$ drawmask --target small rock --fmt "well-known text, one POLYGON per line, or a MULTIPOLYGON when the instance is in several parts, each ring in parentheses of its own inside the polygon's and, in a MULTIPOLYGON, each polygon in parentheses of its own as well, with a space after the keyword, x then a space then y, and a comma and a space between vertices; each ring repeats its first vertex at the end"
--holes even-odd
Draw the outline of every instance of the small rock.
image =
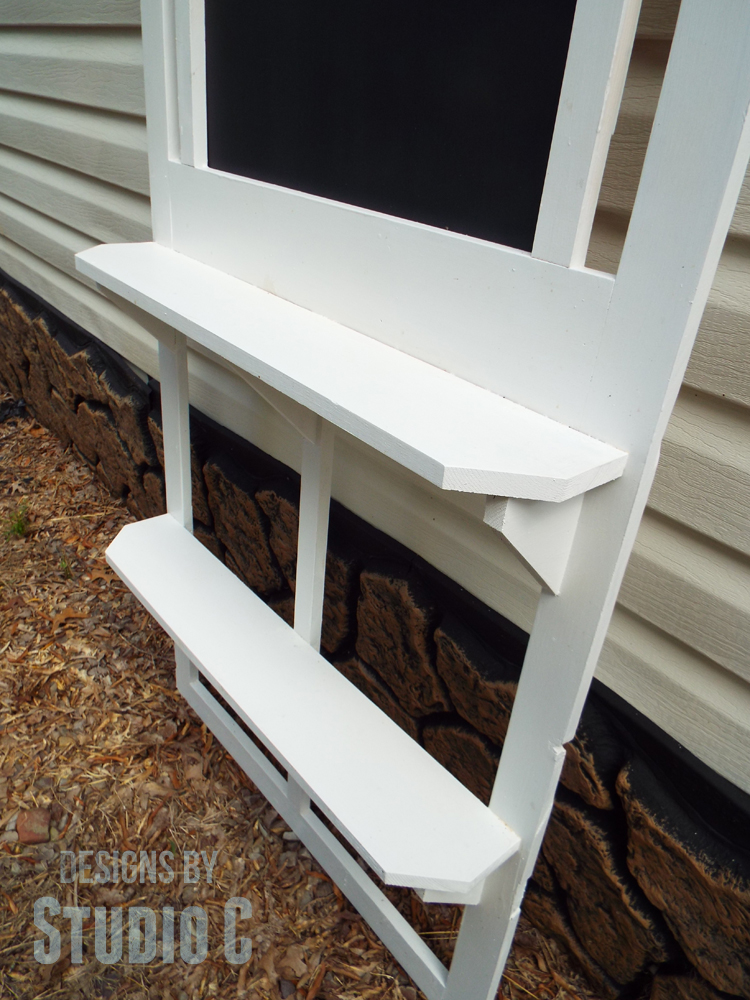
POLYGON ((279 985, 282 998, 288 998, 293 996, 296 992, 295 984, 285 979, 280 979, 279 985))
POLYGON ((11 832, 16 830, 16 826, 18 817, 18 811, 11 816, 6 825, 6 831, 11 832))
POLYGON ((51 819, 49 810, 42 808, 33 808, 26 810, 21 810, 18 816, 16 825, 19 841, 26 844, 34 844, 45 843, 49 841, 49 831, 51 819))
POLYGON ((270 806, 264 813, 262 817, 262 821, 269 830, 271 828, 275 820, 279 817, 279 813, 270 806))
POLYGON ((47 864, 51 863, 57 855, 56 849, 48 845, 43 845, 33 854, 37 862, 47 864))
POLYGON ((286 841, 299 841, 299 837, 292 831, 291 830, 283 832, 283 839, 286 841))
POLYGON ((15 831, 4 831, 0 836, 0 843, 12 843, 18 841, 18 833, 15 831))
POLYGON ((182 894, 183 902, 189 905, 192 905, 198 896, 199 890, 198 886, 189 884, 184 887, 182 894))
POLYGON ((417 992, 415 988, 410 986, 402 988, 402 993, 405 1000, 417 1000, 417 992))

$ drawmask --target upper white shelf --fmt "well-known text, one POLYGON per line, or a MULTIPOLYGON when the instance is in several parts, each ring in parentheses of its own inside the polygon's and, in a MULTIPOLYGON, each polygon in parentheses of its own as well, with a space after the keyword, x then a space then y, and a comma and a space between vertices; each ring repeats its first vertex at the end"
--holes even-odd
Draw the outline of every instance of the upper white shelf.
POLYGON ((560 502, 621 476, 628 455, 622 451, 364 335, 159 244, 105 244, 77 254, 77 268, 96 282, 185 334, 192 341, 251 374, 441 488, 474 493, 560 502))

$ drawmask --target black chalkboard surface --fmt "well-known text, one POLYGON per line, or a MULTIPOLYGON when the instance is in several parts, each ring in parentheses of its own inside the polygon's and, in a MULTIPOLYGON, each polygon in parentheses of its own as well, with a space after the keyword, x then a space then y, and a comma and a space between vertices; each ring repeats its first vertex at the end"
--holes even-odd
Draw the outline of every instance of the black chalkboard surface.
POLYGON ((210 167, 523 249, 532 246, 575 7, 575 0, 206 0, 208 158, 210 167))

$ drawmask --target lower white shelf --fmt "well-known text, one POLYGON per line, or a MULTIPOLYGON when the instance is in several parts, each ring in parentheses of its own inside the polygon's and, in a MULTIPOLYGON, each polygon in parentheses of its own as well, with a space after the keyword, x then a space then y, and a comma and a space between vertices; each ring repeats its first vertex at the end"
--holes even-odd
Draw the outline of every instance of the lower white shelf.
POLYGON ((386 883, 464 895, 518 850, 519 837, 287 625, 169 514, 126 526, 107 550, 107 561, 196 666, 386 883))

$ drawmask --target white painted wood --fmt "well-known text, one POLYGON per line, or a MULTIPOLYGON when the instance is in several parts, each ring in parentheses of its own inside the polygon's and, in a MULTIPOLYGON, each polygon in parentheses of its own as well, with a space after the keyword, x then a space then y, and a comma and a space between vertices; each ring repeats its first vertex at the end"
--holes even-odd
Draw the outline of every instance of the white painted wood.
MULTIPOLYGON (((649 139, 664 72, 669 54, 668 38, 661 44, 649 43, 635 48, 629 69, 616 131, 613 137, 599 200, 599 210, 629 215, 633 206, 639 182, 641 169, 649 139)), ((750 231, 750 177, 746 176, 729 230, 731 235, 747 236, 750 231)))
MULTIPOLYGON (((669 44, 659 43, 636 44, 631 61, 616 130, 613 136, 600 195, 598 210, 609 215, 617 214, 625 226, 633 205, 638 185, 642 165, 650 135, 662 80, 669 53, 669 44)), ((750 175, 746 175, 729 231, 730 235, 746 237, 750 231, 750 175)), ((592 262, 591 266, 600 266, 592 262)))
POLYGON ((77 171, 143 195, 149 194, 145 122, 134 117, 118 115, 101 109, 84 108, 32 96, 2 92, 0 96, 0 133, 3 145, 77 171))
POLYGON ((207 133, 205 59, 205 21, 202 0, 174 0, 176 61, 180 142, 180 159, 183 164, 199 167, 205 166, 207 162, 207 133))
POLYGON ((580 404, 598 412, 602 427, 613 440, 626 440, 631 456, 622 480, 587 495, 563 591, 558 597, 542 593, 491 802, 522 837, 522 847, 516 860, 489 879, 481 906, 466 911, 450 974, 445 1000, 490 1000, 495 994, 526 882, 535 860, 564 756, 563 744, 572 738, 603 641, 658 458, 659 445, 696 332, 750 154, 750 124, 746 116, 750 97, 750 5, 742 0, 683 0, 676 38, 621 264, 591 392, 580 404))
POLYGON ((560 594, 579 519, 583 497, 579 495, 559 504, 552 504, 536 500, 522 500, 503 497, 487 497, 483 521, 499 532, 524 565, 541 584, 554 594, 560 594))
MULTIPOLYGON (((403 542, 497 610, 528 630, 532 625, 536 595, 527 575, 496 535, 481 523, 481 497, 442 492, 341 434, 334 495, 354 511, 403 542), (475 510, 455 505, 455 498, 480 505, 475 510)), ((3 143, 95 176, 101 168, 101 179, 143 192, 149 187, 145 164, 145 129, 141 120, 98 109, 3 92, 0 96, 0 117, 6 101, 21 102, 0 119, 3 143), (137 167, 130 158, 131 135, 140 135, 137 167), (106 144, 98 149, 96 139, 99 130, 106 144), (66 117, 58 131, 57 115, 66 117), (37 120, 32 109, 45 111, 37 120)), ((743 545, 748 535, 745 512, 747 491, 737 477, 743 452, 742 410, 705 408, 711 431, 703 444, 703 407, 684 430, 701 441, 697 451, 669 439, 665 447, 668 478, 660 478, 658 504, 687 526, 697 517, 698 531, 720 534, 726 546, 743 545), (712 447, 726 476, 710 463, 712 447), (727 419, 727 433, 718 425, 727 419)), ((22 237, 16 228, 11 244, 5 216, 0 237, 0 267, 118 351, 159 377, 154 345, 140 326, 103 298, 71 279, 63 259, 69 252, 48 227, 22 237)), ((686 377, 690 385, 748 406, 750 371, 747 253, 747 185, 731 227, 738 238, 727 245, 686 377)), ((711 665, 698 657, 684 706, 663 677, 657 660, 620 660, 617 667, 620 684, 632 670, 632 688, 649 692, 639 706, 667 730, 677 717, 692 740, 691 749, 721 772, 731 766, 730 780, 741 782, 748 769, 741 756, 750 744, 748 733, 712 717, 711 692, 716 689, 711 665)), ((686 622, 668 602, 671 586, 687 586, 683 578, 661 577, 662 562, 639 565, 636 579, 662 595, 660 630, 678 633, 681 643, 713 637, 717 621, 726 629, 724 645, 716 634, 715 655, 734 663, 741 651, 734 594, 713 592, 712 574, 707 570, 705 600, 690 591, 685 597, 693 611, 686 622)), ((297 440, 265 410, 242 402, 218 366, 191 372, 191 397, 202 410, 298 469, 297 440)), ((630 129, 611 151, 607 198, 621 189, 634 193, 640 149, 644 149, 652 123, 646 111, 658 95, 654 45, 637 50, 616 140, 624 124, 630 129)), ((690 661, 689 650, 662 635, 677 673, 681 656, 690 661)), ((625 205, 606 205, 625 229, 633 194, 625 205)), ((650 29, 664 10, 663 0, 651 6, 650 29)), ((671 553, 669 539, 662 539, 657 552, 671 553)), ((21 0, 31 15, 41 4, 21 0)), ((626 616, 631 633, 638 629, 638 619, 626 616)), ((661 36, 668 41, 672 32, 665 19, 661 36)), ((694 541, 696 563, 701 563, 699 542, 694 541)), ((76 234, 60 226, 67 240, 76 234)))
POLYGON ((108 561, 188 656, 305 790, 324 810, 385 882, 465 892, 514 853, 518 842, 514 833, 315 651, 168 514, 127 526, 107 551, 108 561))
POLYGON ((485 883, 481 882, 471 892, 464 894, 445 892, 434 890, 418 890, 417 895, 426 903, 431 903, 457 905, 469 906, 474 905, 478 905, 481 901, 485 883))
MULTIPOLYGON (((399 541, 460 584, 465 589, 527 631, 531 630, 540 586, 522 566, 498 534, 483 522, 484 496, 440 490, 345 433, 337 432, 332 496, 369 523, 399 541)), ((189 359, 191 401, 196 408, 299 472, 301 468, 301 443, 293 422, 275 420, 273 411, 256 393, 248 393, 236 367, 229 369, 192 350, 189 359)))
POLYGON ((179 646, 175 646, 176 684, 179 691, 184 695, 185 691, 190 689, 199 679, 199 673, 195 664, 191 662, 189 658, 179 646))
POLYGON ((334 431, 330 424, 318 417, 316 440, 303 440, 298 545, 295 590, 294 630, 317 651, 320 647, 324 595, 330 500, 334 444, 334 431))
POLYGON ((66 26, 78 24, 89 27, 103 25, 140 26, 140 6, 138 0, 31 0, 4 0, 0 9, 0 25, 45 25, 54 24, 66 26))
POLYGON ((0 30, 0 85, 3 89, 138 115, 144 114, 144 101, 140 38, 137 29, 101 28, 73 30, 62 32, 54 28, 38 27, 20 31, 14 29, 0 30))
POLYGON ((62 167, 0 146, 0 186, 5 194, 97 240, 141 240, 150 238, 150 206, 147 198, 62 167))
POLYGON ((445 231, 210 170, 199 170, 171 161, 166 166, 173 216, 172 247, 187 255, 497 393, 568 424, 572 398, 587 388, 582 373, 592 365, 613 285, 612 276, 563 268, 521 252, 445 231))
POLYGON ((166 498, 168 514, 181 526, 188 531, 193 531, 192 497, 187 356, 187 346, 183 335, 174 333, 172 345, 165 339, 160 339, 159 350, 166 498))
MULTIPOLYGON (((552 403, 557 409, 554 415, 563 416, 563 419, 572 421, 578 426, 584 426, 589 430, 589 425, 583 422, 591 418, 593 428, 593 421, 598 421, 602 411, 606 412, 608 404, 606 400, 602 404, 602 394, 605 390, 600 390, 595 382, 591 396, 588 398, 593 398, 594 401, 590 408, 586 398, 585 384, 581 382, 571 383, 571 390, 567 395, 563 403, 564 407, 568 407, 561 413, 558 406, 558 400, 550 396, 552 403), (580 413, 576 410, 580 406, 580 413)), ((491 895, 493 891, 498 891, 502 883, 506 890, 506 895, 513 899, 514 892, 518 899, 518 885, 523 881, 524 869, 523 865, 527 862, 530 855, 534 853, 536 841, 535 837, 540 834, 541 827, 537 827, 535 836, 526 837, 525 852, 528 850, 528 855, 524 853, 524 861, 519 860, 518 870, 514 872, 512 864, 505 867, 498 876, 488 881, 485 893, 485 902, 479 907, 483 912, 483 924, 489 927, 487 933, 490 937, 485 937, 485 941, 492 940, 492 904, 486 902, 488 898, 487 893, 491 895)), ((593 533, 590 527, 591 521, 596 517, 605 520, 609 517, 609 512, 604 502, 600 503, 595 493, 591 498, 586 500, 585 507, 589 509, 588 516, 584 510, 584 521, 589 522, 588 536, 589 542, 587 551, 590 561, 595 561, 591 554, 595 550, 598 558, 599 549, 589 543, 593 533)), ((574 328, 580 331, 586 331, 585 335, 587 339, 591 333, 596 327, 596 322, 581 323, 580 325, 567 323, 567 327, 562 321, 560 324, 560 332, 564 334, 558 354, 553 353, 547 356, 553 369, 556 363, 556 358, 566 358, 566 352, 570 345, 565 343, 566 331, 574 328)), ((577 354, 575 359, 571 363, 575 364, 583 358, 583 369, 590 363, 597 353, 601 356, 607 356, 610 350, 610 345, 605 338, 603 341, 599 341, 590 351, 588 345, 590 341, 586 340, 586 349, 582 350, 576 345, 577 354)), ((623 342, 627 342, 633 331, 637 327, 637 323, 631 323, 632 317, 625 318, 625 309, 621 307, 621 312, 620 325, 615 324, 610 328, 613 332, 607 335, 613 339, 622 338, 623 342)), ((630 440, 628 436, 629 432, 626 426, 624 433, 619 423, 618 425, 616 420, 617 430, 615 435, 606 435, 608 439, 624 448, 629 444, 630 440), (623 437, 615 436, 623 432, 623 437)), ((500 344, 500 354, 495 356, 488 353, 484 363, 487 368, 492 367, 493 371, 498 369, 499 362, 498 358, 502 358, 502 351, 507 342, 502 340, 497 342, 500 344)), ((553 754, 546 762, 543 762, 547 775, 555 775, 557 766, 559 762, 558 757, 553 754)), ((569 649, 568 634, 564 629, 560 629, 556 634, 562 637, 561 641, 563 650, 567 650, 565 657, 570 655, 569 649)), ((493 330, 489 324, 484 328, 485 332, 480 336, 479 340, 488 343, 494 343, 493 338, 493 330)), ((608 496, 618 492, 620 489, 620 485, 614 486, 605 486, 601 492, 608 496)), ((631 377, 632 373, 629 367, 619 368, 618 376, 624 372, 624 380, 626 384, 631 377)), ((637 460, 643 463, 643 467, 646 468, 646 476, 650 474, 650 467, 647 462, 643 462, 642 455, 642 450, 636 449, 635 454, 642 456, 637 460)), ((479 975, 482 971, 482 967, 478 964, 475 968, 475 977, 472 983, 472 990, 476 986, 479 975)), ((685 240, 683 236, 679 239, 674 239, 673 248, 684 242, 688 247, 691 243, 690 239, 685 240)), ((566 583, 566 590, 570 586, 577 587, 577 576, 572 576, 566 583)), ((460 992, 460 986, 456 985, 461 981, 457 978, 453 980, 458 994, 463 997, 470 994, 460 992)), ((511 372, 511 383, 517 385, 523 386, 523 380, 517 380, 515 375, 511 372)), ((545 342, 543 337, 538 343, 549 342, 549 339, 553 336, 548 327, 544 335, 547 339, 545 342)), ((520 354, 518 358, 514 357, 510 365, 511 370, 515 364, 521 365, 520 354)), ((538 355, 534 356, 534 364, 540 364, 543 353, 540 351, 538 355)), ((431 995, 438 995, 438 990, 440 987, 434 983, 429 988, 433 990, 431 995)), ((652 327, 652 336, 656 338, 654 342, 657 342, 663 331, 659 329, 658 333, 654 333, 652 327)), ((515 918, 516 910, 510 911, 509 921, 511 926, 515 918)), ((618 371, 617 366, 613 363, 610 369, 610 373, 618 371)), ((304 809, 304 801, 298 802, 295 808, 300 808, 304 809)), ((561 368, 558 374, 562 375, 562 381, 565 382, 565 372, 561 368)), ((503 957, 503 952, 505 948, 504 944, 497 962, 501 961, 503 957)), ((665 314, 671 315, 672 311, 670 308, 664 307, 665 314)), ((649 306, 654 307, 653 295, 648 301, 649 306)), ((697 699, 690 704, 694 710, 698 703, 697 699)), ((602 385, 606 384, 607 379, 605 377, 598 385, 602 385)), ((631 339, 630 344, 630 350, 636 350, 631 339)), ((510 330, 511 324, 508 324, 507 331, 507 336, 510 336, 510 330)), ((425 336, 426 338, 430 330, 425 325, 425 336)), ((617 517, 614 521, 615 526, 614 530, 617 534, 617 517)), ((631 292, 636 283, 634 280, 630 286, 631 292)), ((623 301, 627 301, 627 296, 623 291, 623 301)), ((465 952, 466 944, 465 940, 461 947, 465 952)), ((534 372, 533 364, 529 369, 530 374, 534 372)), ((524 396, 523 401, 529 403, 530 399, 524 396)), ((527 374, 526 378, 533 382, 531 375, 527 374)), ((187 216, 185 225, 189 225, 190 220, 187 216)), ((736 757, 732 766, 738 766, 736 757)), ((618 509, 616 503, 615 506, 620 512, 623 508, 621 504, 619 508, 618 509)), ((539 787, 537 775, 535 788, 539 787)), ((518 302, 521 302, 522 296, 518 295, 518 302)), ((671 709, 664 707, 663 711, 667 712, 671 709)), ((576 548, 582 544, 579 539, 576 548)), ((653 271, 657 272, 658 268, 652 267, 653 271)), ((700 301, 700 291, 696 298, 700 301)), ((592 433, 602 433, 592 429, 592 433)), ((701 667, 704 672, 703 676, 705 676, 705 667, 701 667)), ((497 964, 493 970, 493 975, 497 968, 497 964)), ((648 342, 648 349, 650 349, 651 342, 648 342)), ((642 401, 640 398, 637 403, 640 405, 642 401)), ((636 503, 641 503, 640 496, 636 503)), ((557 620, 554 621, 555 627, 557 626, 557 620)), ((446 339, 451 339, 446 333, 446 339)), ((719 726, 713 732, 718 732, 719 726)), ((457 968, 456 975, 461 970, 457 968)), ((448 330, 448 323, 444 329, 448 330)), ((569 612, 571 605, 567 605, 569 612)), ((506 934, 506 943, 509 940, 506 934)), ((511 295, 511 300, 516 301, 511 295)), ((605 545, 602 551, 606 551, 605 545)), ((541 617, 540 622, 545 621, 541 617)), ((539 630, 539 622, 536 629, 539 630)), ((670 446, 668 441, 667 450, 670 446)), ((719 712, 717 718, 721 717, 719 712)), ((419 326, 416 322, 414 326, 419 326)), ((544 769, 540 766, 540 771, 544 769)), ((474 919, 478 921, 478 916, 474 919)), ((593 284, 589 287, 594 288, 593 284)), ((405 526, 404 531, 408 530, 405 526)), ((617 296, 614 301, 617 302, 617 296)), ((439 305, 436 310, 439 311, 439 305)), ((661 251, 664 252, 663 246, 661 251)), ((695 675, 698 676, 697 670, 695 675)), ((696 200, 700 201, 700 197, 696 200)), ((278 287, 274 290, 278 291, 278 287)), ((734 733, 734 729, 730 730, 734 733)), ((709 183, 709 190, 711 186, 709 183)), ((489 959, 489 952, 487 956, 489 959)))
POLYGON ((226 364, 228 368, 234 372, 261 397, 303 437, 310 442, 316 442, 319 436, 320 418, 308 409, 254 376, 232 365, 226 364))
POLYGON ((255 375, 442 488, 559 502, 620 475, 627 456, 618 450, 458 378, 155 243, 99 246, 78 256, 78 267, 88 276, 185 333, 189 338, 255 375))
POLYGON ((174 4, 173 0, 156 3, 142 0, 143 71, 148 125, 147 132, 153 239, 165 246, 172 246, 172 201, 168 175, 169 160, 179 158, 179 116, 177 104, 177 75, 175 41, 176 34, 174 4))
POLYGON ((296 809, 296 791, 279 773, 231 717, 196 679, 184 683, 178 674, 179 690, 194 709, 220 737, 222 743, 251 778, 262 793, 307 846, 358 911, 423 991, 436 1000, 442 996, 447 975, 446 970, 416 931, 412 928, 336 838, 309 808, 296 809))
MULTIPOLYGON (((471 593, 527 631, 531 628, 539 588, 494 531, 482 523, 483 496, 442 491, 346 434, 339 432, 333 495, 347 507, 390 536, 402 542, 471 593)), ((0 235, 0 268, 158 380, 157 344, 144 328, 145 313, 139 321, 119 308, 120 298, 113 303, 0 235)), ((190 395, 197 409, 299 471, 299 440, 264 409, 258 409, 240 381, 226 369, 194 354, 190 357, 190 395)))
POLYGON ((583 267, 611 136, 615 126, 640 9, 640 0, 578 0, 553 140, 532 252, 533 256, 568 266, 583 267))

